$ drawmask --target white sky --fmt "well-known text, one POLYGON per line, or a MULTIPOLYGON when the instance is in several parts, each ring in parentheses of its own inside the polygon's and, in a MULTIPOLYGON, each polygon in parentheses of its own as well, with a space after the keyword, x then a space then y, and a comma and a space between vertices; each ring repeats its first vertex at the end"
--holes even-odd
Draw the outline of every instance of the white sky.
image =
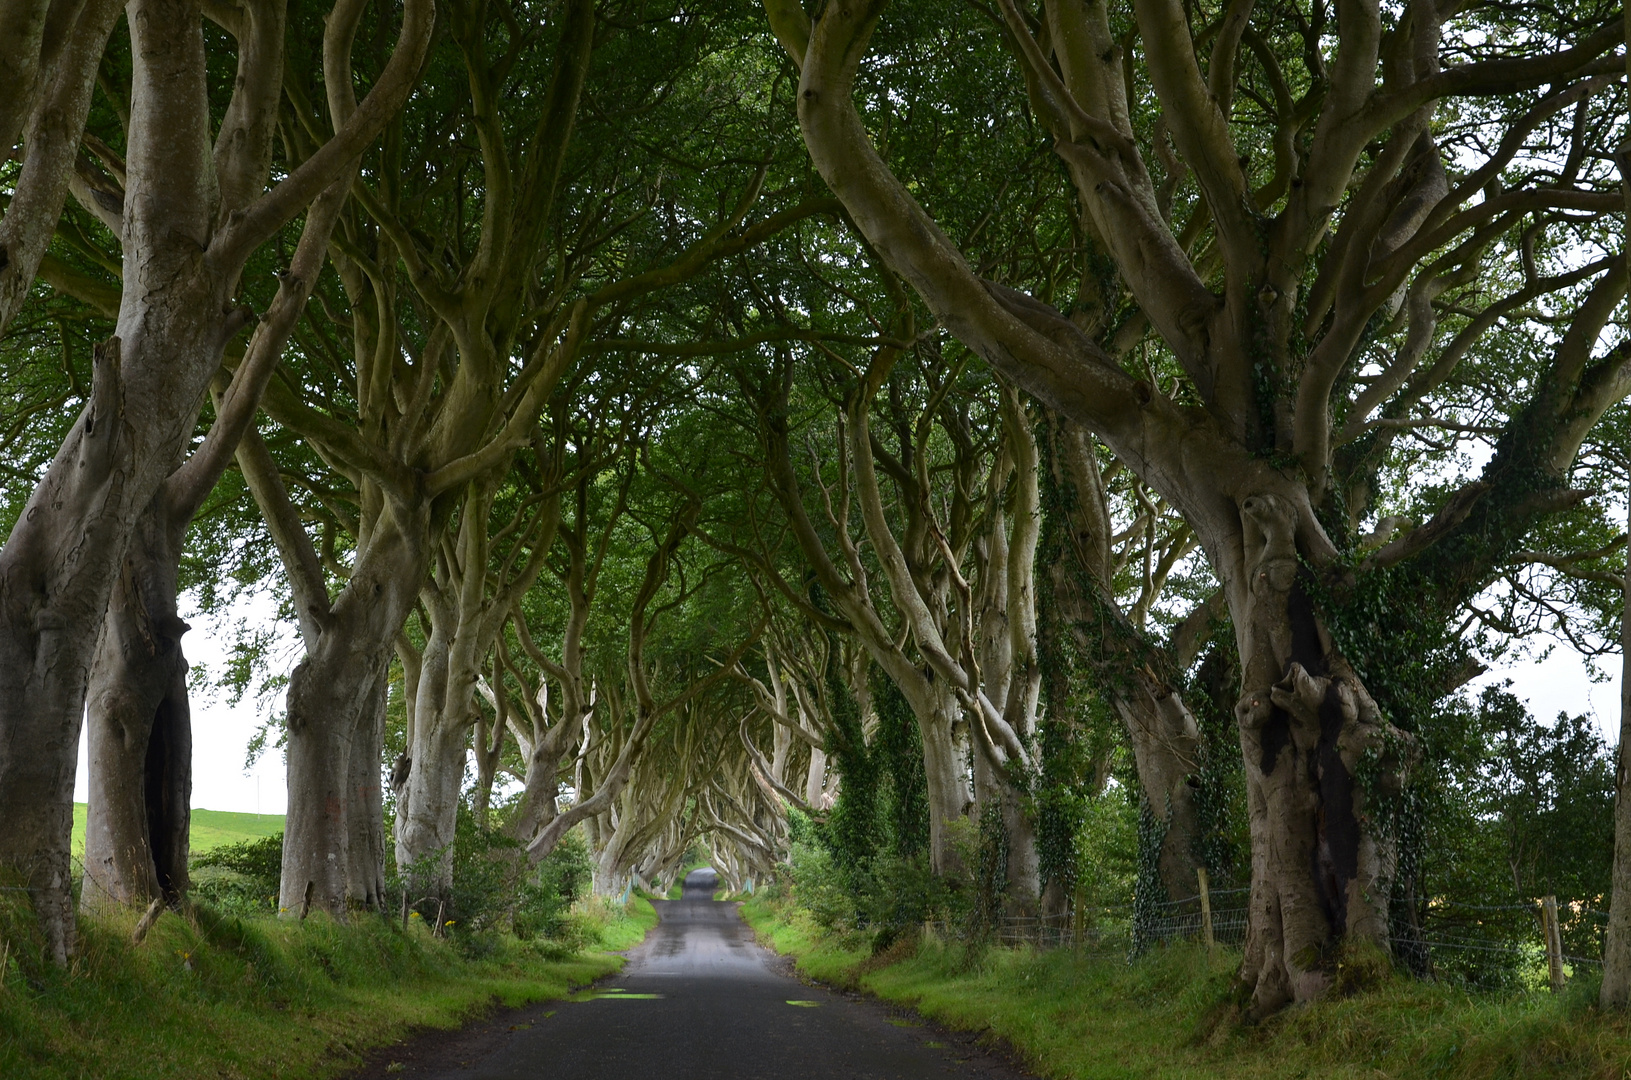
MULTIPOLYGON (((243 770, 247 744, 265 717, 249 696, 236 707, 228 707, 224 696, 196 696, 192 704, 194 749, 192 803, 195 808, 257 813, 284 813, 287 803, 283 754, 278 748, 269 748, 249 774, 243 770)), ((1619 658, 1609 656, 1601 666, 1613 674, 1608 682, 1591 683, 1587 666, 1575 652, 1559 646, 1544 662, 1522 661, 1510 667, 1492 670, 1474 683, 1475 688, 1510 677, 1516 696, 1527 700, 1536 718, 1549 723, 1560 710, 1594 715, 1611 745, 1619 737, 1619 658)), ((225 667, 228 637, 222 630, 241 617, 270 614, 250 600, 215 627, 203 617, 189 618, 196 628, 184 640, 190 658, 218 672, 225 667)), ((82 739, 75 801, 86 799, 86 748, 82 739)))

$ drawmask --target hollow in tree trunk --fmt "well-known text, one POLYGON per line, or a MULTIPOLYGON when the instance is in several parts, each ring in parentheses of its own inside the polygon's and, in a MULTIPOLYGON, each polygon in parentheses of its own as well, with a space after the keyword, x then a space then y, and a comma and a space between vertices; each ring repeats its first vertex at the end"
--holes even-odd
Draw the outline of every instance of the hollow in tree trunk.
POLYGON ((95 908, 106 904, 143 905, 160 896, 173 905, 186 892, 191 788, 191 723, 181 636, 189 627, 176 615, 175 559, 168 557, 169 525, 148 514, 136 532, 119 582, 115 586, 91 675, 87 714, 89 788, 82 907, 95 908))

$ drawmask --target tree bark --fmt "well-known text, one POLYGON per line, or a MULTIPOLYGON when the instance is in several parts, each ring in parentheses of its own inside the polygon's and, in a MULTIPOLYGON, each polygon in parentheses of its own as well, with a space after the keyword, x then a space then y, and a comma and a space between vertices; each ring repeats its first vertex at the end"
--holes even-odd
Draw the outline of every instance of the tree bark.
POLYGON ((382 771, 383 745, 389 684, 388 660, 359 714, 349 749, 347 794, 345 807, 347 818, 347 903, 354 908, 375 911, 383 909, 385 903, 382 771))
POLYGON ((1116 695, 1114 703, 1128 731, 1140 786, 1154 816, 1165 828, 1158 858, 1160 878, 1170 900, 1183 900, 1196 895, 1198 888, 1197 867, 1201 864, 1195 852, 1199 824, 1190 780, 1197 768, 1201 731, 1178 693, 1139 672, 1129 693, 1116 695))
POLYGON ((410 881, 415 896, 445 898, 451 891, 455 833, 462 783, 468 756, 469 723, 464 717, 435 713, 419 717, 411 753, 413 760, 398 811, 396 843, 397 865, 410 881))
POLYGON ((1388 724, 1320 624, 1295 542, 1297 515, 1292 505, 1272 494, 1242 500, 1243 561, 1226 579, 1242 665, 1242 697, 1236 708, 1247 780, 1253 866, 1249 924, 1240 980, 1252 991, 1253 1011, 1263 1016, 1289 1002, 1317 999, 1329 985, 1342 942, 1368 942, 1386 949, 1395 850, 1379 830, 1375 800, 1403 785, 1411 737, 1388 724), (1357 774, 1359 761, 1374 756, 1379 790, 1366 791, 1357 774))
POLYGON ((90 678, 87 715, 89 788, 82 906, 93 909, 113 904, 144 906, 158 898, 174 905, 186 891, 190 815, 191 727, 181 635, 189 628, 177 615, 175 582, 179 560, 177 529, 149 513, 133 537, 121 579, 114 589, 90 678))
MULTIPOLYGON (((1631 1006, 1631 554, 1628 555, 1622 587, 1621 647, 1622 657, 1620 730, 1616 757, 1615 842, 1609 919, 1604 956, 1604 972, 1599 1001, 1604 1009, 1625 1009, 1631 1006)), ((1631 492, 1628 492, 1628 532, 1631 532, 1631 492)), ((1625 148, 1626 165, 1631 165, 1631 144, 1625 148)), ((1627 36, 1631 41, 1631 12, 1627 13, 1627 36)), ((1622 176, 1631 174, 1631 169, 1622 167, 1622 176)), ((1631 201, 1631 189, 1626 196, 1631 201)))
POLYGON ((252 425, 258 401, 320 271, 329 236, 349 185, 340 181, 313 203, 291 264, 230 385, 217 403, 217 417, 203 443, 168 477, 148 505, 133 534, 119 585, 115 588, 91 677, 88 713, 90 743, 86 875, 82 904, 97 905, 110 901, 142 906, 159 896, 175 904, 187 887, 187 849, 190 820, 190 710, 180 638, 188 627, 178 616, 177 579, 187 527, 252 425))
POLYGON ((0 220, 0 334, 4 333, 29 293, 62 212, 89 111, 97 72, 110 35, 124 6, 117 0, 55 0, 0 0, 0 25, 6 26, 0 57, 0 160, 10 155, 20 132, 23 136, 22 164, 11 199, 0 220))
POLYGON ((963 712, 950 687, 940 679, 928 683, 928 693, 917 700, 903 687, 903 693, 912 705, 921 736, 930 824, 931 867, 937 874, 951 873, 963 864, 955 843, 954 823, 964 819, 973 800, 968 781, 966 760, 957 742, 954 729, 963 712))
POLYGON ((353 888, 370 874, 352 874, 352 833, 361 828, 367 836, 384 825, 359 821, 379 783, 378 743, 372 736, 388 676, 389 656, 428 569, 429 505, 387 504, 359 549, 352 575, 322 622, 320 635, 293 671, 287 697, 287 752, 288 800, 279 905, 281 913, 303 918, 315 909, 343 919, 352 907, 368 907, 373 901, 367 892, 353 893, 353 888))

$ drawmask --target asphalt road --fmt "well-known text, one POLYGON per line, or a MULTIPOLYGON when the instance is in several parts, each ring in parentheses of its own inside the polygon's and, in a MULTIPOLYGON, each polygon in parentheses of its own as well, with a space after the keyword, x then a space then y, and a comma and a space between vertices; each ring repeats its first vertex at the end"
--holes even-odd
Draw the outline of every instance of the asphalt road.
POLYGON ((675 1080, 799 1080, 867 1078, 882 1080, 959 1077, 1022 1080, 1024 1075, 973 1046, 970 1037, 947 1033, 874 1001, 809 986, 786 973, 786 963, 756 944, 733 904, 712 901, 717 879, 711 870, 699 870, 686 878, 682 900, 657 902, 661 923, 631 953, 623 972, 568 1001, 547 1003, 508 1013, 463 1032, 425 1035, 388 1050, 357 1078, 376 1076, 442 1078, 449 1080, 625 1080, 642 1075, 675 1080))

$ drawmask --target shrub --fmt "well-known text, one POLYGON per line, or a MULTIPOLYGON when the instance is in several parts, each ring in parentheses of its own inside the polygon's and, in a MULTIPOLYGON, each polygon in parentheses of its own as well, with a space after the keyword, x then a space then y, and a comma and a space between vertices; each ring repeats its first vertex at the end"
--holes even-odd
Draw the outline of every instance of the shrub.
POLYGON ((249 914, 276 911, 282 859, 283 833, 279 832, 265 838, 225 845, 200 854, 190 860, 193 876, 192 897, 227 912, 249 914))

